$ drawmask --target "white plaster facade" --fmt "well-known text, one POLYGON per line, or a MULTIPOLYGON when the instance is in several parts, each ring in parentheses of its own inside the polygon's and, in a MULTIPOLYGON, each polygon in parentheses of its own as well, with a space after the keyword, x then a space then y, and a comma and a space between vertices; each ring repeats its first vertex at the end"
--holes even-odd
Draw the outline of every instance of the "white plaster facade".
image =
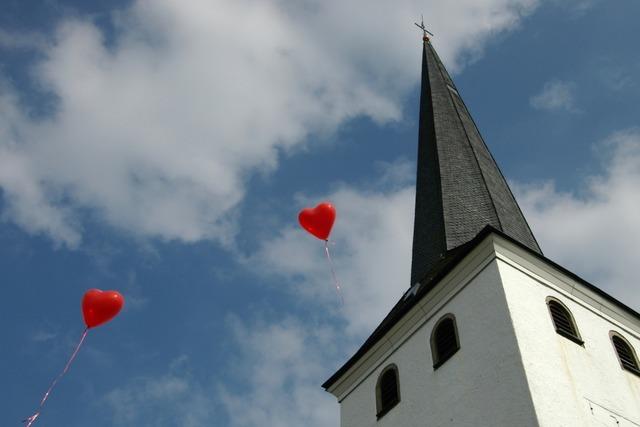
POLYGON ((537 258, 493 232, 470 253, 426 296, 420 301, 378 342, 328 389, 341 403, 341 427, 488 426, 494 427, 533 426, 640 426, 640 377, 622 369, 610 339, 610 331, 616 331, 626 338, 636 351, 640 350, 640 321, 546 262, 537 258), (434 324, 447 313, 455 315, 461 349, 440 367, 434 371, 429 341, 434 324), (375 386, 380 372, 391 363, 398 366, 401 402, 378 420, 376 416, 375 386), (573 315, 585 345, 581 346, 556 333, 545 302, 550 295, 564 303, 573 315))
POLYGON ((640 319, 629 317, 620 309, 584 286, 537 259, 528 257, 514 245, 506 243, 498 248, 498 265, 512 320, 536 413, 541 426, 640 426, 640 377, 622 369, 610 337, 610 332, 614 331, 623 336, 636 351, 640 350, 640 319), (544 302, 548 296, 558 298, 571 312, 585 345, 581 346, 555 333, 552 322, 544 302))

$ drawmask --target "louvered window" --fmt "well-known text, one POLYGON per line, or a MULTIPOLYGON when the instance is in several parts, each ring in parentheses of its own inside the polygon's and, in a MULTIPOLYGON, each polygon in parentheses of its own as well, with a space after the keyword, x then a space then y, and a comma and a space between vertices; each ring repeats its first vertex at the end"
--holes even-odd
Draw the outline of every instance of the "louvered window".
POLYGON ((435 370, 445 362, 459 350, 459 344, 455 320, 455 318, 451 315, 447 315, 443 320, 439 321, 433 332, 431 341, 434 366, 435 370))
POLYGON ((376 390, 377 410, 377 417, 379 418, 386 414, 391 409, 400 401, 400 397, 398 379, 397 369, 394 364, 384 370, 379 379, 376 390))
POLYGON ((621 337, 616 335, 612 335, 612 341, 621 364, 623 368, 636 374, 636 375, 640 375, 640 370, 637 359, 635 355, 632 347, 621 337))
POLYGON ((575 323, 571 314, 567 308, 557 301, 553 300, 549 300, 548 305, 555 329, 558 334, 575 342, 582 346, 583 342, 578 333, 575 323))

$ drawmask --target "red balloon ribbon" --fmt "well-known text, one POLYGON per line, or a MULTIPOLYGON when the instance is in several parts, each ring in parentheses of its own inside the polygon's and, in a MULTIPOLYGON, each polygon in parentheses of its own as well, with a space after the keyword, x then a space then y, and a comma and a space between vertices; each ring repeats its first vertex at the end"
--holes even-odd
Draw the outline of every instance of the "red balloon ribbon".
POLYGON ((88 333, 89 329, 98 326, 107 322, 117 315, 124 305, 124 298, 119 292, 113 291, 102 291, 98 289, 91 289, 84 294, 82 301, 82 310, 83 316, 86 326, 76 347, 61 373, 56 377, 44 395, 35 413, 22 421, 29 427, 37 420, 46 401, 54 388, 59 381, 68 371, 72 363, 75 359, 88 333))
POLYGON ((87 335, 89 328, 87 327, 83 332, 81 336, 80 340, 77 345, 71 356, 67 362, 62 372, 57 376, 48 389, 41 400, 40 404, 35 413, 22 421, 26 424, 26 427, 30 427, 36 420, 40 415, 40 413, 45 403, 53 389, 61 378, 66 374, 77 355, 87 335))
POLYGON ((336 275, 331 256, 329 250, 329 246, 328 248, 329 242, 325 240, 325 251, 329 265, 331 270, 332 276, 336 290, 342 304, 344 304, 344 299, 341 291, 341 287, 336 275))

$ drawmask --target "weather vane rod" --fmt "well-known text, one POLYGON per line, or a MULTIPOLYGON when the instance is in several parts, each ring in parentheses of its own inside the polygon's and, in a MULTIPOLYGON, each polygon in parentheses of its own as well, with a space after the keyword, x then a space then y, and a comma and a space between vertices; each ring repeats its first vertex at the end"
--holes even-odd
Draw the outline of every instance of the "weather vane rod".
POLYGON ((415 23, 414 24, 423 31, 423 39, 424 41, 428 41, 430 37, 432 37, 435 35, 434 34, 427 30, 424 24, 424 20, 422 14, 421 17, 421 24, 415 23))

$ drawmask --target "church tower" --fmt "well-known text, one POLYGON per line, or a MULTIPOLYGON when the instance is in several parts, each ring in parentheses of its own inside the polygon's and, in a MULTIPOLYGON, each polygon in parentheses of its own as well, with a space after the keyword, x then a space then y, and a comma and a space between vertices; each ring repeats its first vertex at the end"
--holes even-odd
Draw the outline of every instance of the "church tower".
POLYGON ((415 217, 410 287, 358 351, 322 386, 340 402, 341 427, 513 427, 640 426, 640 370, 637 353, 640 349, 640 314, 544 256, 504 178, 484 142, 459 93, 426 35, 423 46, 415 217))

